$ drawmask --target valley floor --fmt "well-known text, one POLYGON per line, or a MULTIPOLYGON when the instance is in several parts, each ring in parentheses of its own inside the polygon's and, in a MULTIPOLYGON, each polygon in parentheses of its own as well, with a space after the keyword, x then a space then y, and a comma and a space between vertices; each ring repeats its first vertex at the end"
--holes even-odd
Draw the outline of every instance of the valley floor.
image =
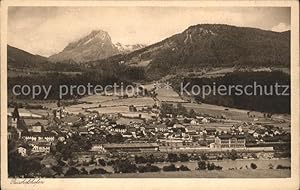
POLYGON ((239 170, 209 171, 195 171, 173 172, 157 172, 141 173, 137 173, 115 174, 95 175, 77 176, 78 177, 83 178, 87 177, 88 178, 289 178, 291 174, 291 170, 279 170, 273 169, 275 170, 263 169, 258 169, 254 170, 239 170))

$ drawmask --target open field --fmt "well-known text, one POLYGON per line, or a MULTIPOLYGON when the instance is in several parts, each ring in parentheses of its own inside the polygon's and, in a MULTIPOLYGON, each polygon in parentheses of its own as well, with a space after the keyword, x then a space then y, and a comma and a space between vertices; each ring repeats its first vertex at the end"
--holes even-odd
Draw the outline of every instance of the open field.
POLYGON ((139 123, 143 123, 143 120, 139 119, 129 118, 120 117, 122 118, 119 118, 116 122, 119 124, 123 125, 127 125, 131 123, 136 123, 134 122, 139 123))
MULTIPOLYGON (((139 114, 139 112, 135 112, 133 113, 129 112, 129 105, 133 105, 137 107, 142 106, 153 106, 155 102, 152 98, 148 97, 126 98, 119 99, 118 97, 114 96, 98 96, 94 95, 96 96, 91 96, 85 97, 79 100, 90 102, 91 103, 85 103, 68 106, 65 108, 67 112, 71 113, 76 114, 84 112, 84 108, 85 109, 89 111, 97 111, 101 114, 118 113, 125 113, 129 114, 128 117, 131 113, 132 114, 136 115, 137 118, 139 114)), ((150 117, 152 116, 148 116, 146 117, 150 117)))
MULTIPOLYGON (((46 116, 48 112, 46 111, 48 110, 43 110, 27 109, 22 108, 18 109, 18 110, 21 117, 27 117, 40 118, 44 115, 46 116)), ((13 112, 14 108, 8 108, 7 112, 9 115, 13 112)))
POLYGON ((153 106, 155 102, 154 101, 152 98, 148 97, 138 97, 136 98, 132 98, 116 99, 111 101, 107 101, 102 103, 101 106, 105 107, 114 106, 121 106, 125 105, 128 106, 132 105, 137 106, 153 106))
MULTIPOLYGON (((163 172, 165 171, 158 172, 140 173, 107 174, 103 175, 80 175, 74 177, 88 177, 94 178, 98 177, 111 178, 157 178, 155 177, 164 178, 286 178, 290 177, 290 169, 269 169, 269 164, 272 164, 275 168, 279 165, 286 166, 291 166, 290 159, 266 160, 258 160, 254 159, 252 160, 239 160, 231 161, 233 160, 210 161, 210 162, 223 167, 223 169, 218 171, 216 170, 208 171, 210 170, 195 170, 197 167, 197 162, 177 162, 173 164, 178 167, 184 165, 188 167, 192 171, 163 172), (257 166, 257 169, 250 169, 250 164, 254 162, 257 166), (234 168, 234 170, 229 170, 229 168, 234 168), (246 164, 249 169, 246 169, 246 164)), ((160 163, 152 164, 161 168, 164 166, 172 164, 169 161, 164 163, 160 163)), ((88 171, 89 171, 95 168, 100 168, 97 166, 82 166, 88 171)), ((113 172, 112 166, 100 167, 102 168, 109 172, 113 172)), ((83 167, 78 165, 77 169, 81 169, 83 167)), ((144 165, 143 163, 138 165, 144 165)))
POLYGON ((149 119, 153 116, 157 116, 156 115, 152 113, 153 114, 141 112, 128 112, 126 113, 122 113, 122 116, 127 117, 131 117, 131 118, 135 117, 136 118, 140 116, 143 118, 149 119))
POLYGON ((263 170, 256 169, 258 170, 237 170, 215 171, 217 170, 211 171, 196 171, 174 172, 165 172, 149 173, 145 173, 117 174, 112 174, 104 175, 105 177, 116 178, 122 177, 123 178, 157 178, 155 177, 164 178, 286 178, 290 177, 290 170, 272 170, 272 172, 269 171, 271 170, 261 169, 263 170))
MULTIPOLYGON (((223 170, 227 170, 230 168, 235 168, 239 171, 242 166, 242 169, 246 169, 246 164, 250 169, 250 164, 253 163, 254 163, 257 165, 257 169, 269 169, 269 164, 271 164, 275 167, 278 165, 287 166, 291 166, 291 164, 290 159, 269 160, 262 160, 254 159, 252 160, 236 160, 234 161, 230 160, 210 161, 210 163, 215 163, 215 164, 223 167, 223 170)), ((192 170, 196 170, 194 169, 197 168, 197 162, 178 162, 173 164, 176 166, 186 165, 188 167, 192 170)), ((156 165, 162 168, 162 167, 170 164, 172 163, 159 163, 157 164, 153 164, 156 165)))
POLYGON ((115 96, 110 96, 96 95, 92 95, 90 96, 86 96, 80 99, 80 101, 84 101, 92 103, 101 103, 107 101, 111 101, 119 98, 115 96))
MULTIPOLYGON (((200 113, 204 113, 213 116, 218 116, 218 117, 222 116, 229 119, 235 120, 250 121, 254 121, 254 118, 252 118, 248 117, 247 113, 249 110, 238 109, 215 105, 202 103, 203 104, 191 103, 183 103, 182 105, 188 109, 188 110, 193 109, 197 112, 200 113)), ((273 116, 272 115, 272 119, 265 118, 263 117, 263 113, 254 111, 249 112, 251 115, 255 115, 255 118, 257 118, 259 122, 275 122, 284 121, 289 122, 290 120, 290 115, 287 115, 277 114, 273 116)))
POLYGON ((210 71, 201 76, 202 77, 212 77, 223 76, 228 73, 232 73, 234 70, 234 68, 232 67, 228 67, 230 68, 217 68, 212 70, 214 71, 210 71))
POLYGON ((164 88, 160 88, 156 91, 157 95, 157 99, 160 101, 165 102, 176 102, 181 103, 186 101, 184 100, 179 96, 177 92, 176 92, 171 88, 167 88, 169 89, 162 87, 164 88))
POLYGON ((116 106, 112 107, 108 107, 92 108, 87 110, 92 111, 97 111, 101 114, 117 113, 120 113, 129 112, 129 107, 127 106, 116 106))
POLYGON ((84 175, 72 176, 75 178, 130 178, 289 178, 290 176, 290 170, 279 170, 275 169, 273 170, 261 169, 257 169, 255 170, 237 170, 215 171, 217 170, 209 171, 193 171, 171 172, 160 172, 138 173, 132 173, 116 174, 94 175, 84 175))

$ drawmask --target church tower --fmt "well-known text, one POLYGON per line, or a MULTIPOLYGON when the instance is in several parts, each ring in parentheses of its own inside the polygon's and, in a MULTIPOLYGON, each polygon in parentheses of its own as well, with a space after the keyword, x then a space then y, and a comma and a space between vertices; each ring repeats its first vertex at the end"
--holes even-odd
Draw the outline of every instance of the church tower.
POLYGON ((13 112, 12 113, 12 127, 16 129, 18 128, 18 122, 20 118, 19 111, 18 110, 18 106, 16 105, 13 112))

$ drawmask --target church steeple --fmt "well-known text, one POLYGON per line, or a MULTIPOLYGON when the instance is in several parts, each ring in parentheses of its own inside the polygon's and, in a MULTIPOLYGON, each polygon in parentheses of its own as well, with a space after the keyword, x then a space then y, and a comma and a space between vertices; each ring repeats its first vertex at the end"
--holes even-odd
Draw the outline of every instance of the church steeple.
POLYGON ((13 113, 12 111, 12 115, 11 126, 16 129, 18 128, 19 119, 20 117, 17 104, 16 104, 13 113))
POLYGON ((13 112, 12 113, 12 118, 17 119, 21 118, 20 117, 18 109, 18 106, 16 105, 13 112))
POLYGON ((61 107, 61 103, 59 98, 57 102, 57 107, 60 108, 61 107))

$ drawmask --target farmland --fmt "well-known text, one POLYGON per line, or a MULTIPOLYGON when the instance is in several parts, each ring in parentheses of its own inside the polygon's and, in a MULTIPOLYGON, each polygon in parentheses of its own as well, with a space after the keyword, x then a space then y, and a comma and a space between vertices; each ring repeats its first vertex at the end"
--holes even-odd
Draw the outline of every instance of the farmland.
MULTIPOLYGON (((171 172, 159 171, 161 172, 135 173, 127 173, 117 174, 119 173, 96 175, 87 175, 89 176, 81 175, 76 177, 100 177, 117 178, 121 177, 130 178, 184 178, 240 178, 275 178, 283 178, 290 177, 290 169, 275 169, 279 165, 286 166, 290 166, 290 159, 279 159, 277 160, 239 160, 231 161, 233 160, 212 161, 210 162, 223 167, 223 169, 218 171, 216 170, 196 170, 197 166, 197 162, 180 162, 174 163, 176 167, 183 165, 187 166, 191 171, 171 172), (250 164, 254 162, 257 166, 257 169, 250 169, 250 164), (270 169, 270 165, 274 166, 274 169, 270 169), (248 169, 244 166, 248 165, 248 169)), ((163 163, 158 163, 153 164, 161 168, 171 164, 170 162, 165 162, 163 163)), ((83 166, 88 172, 99 167, 93 166, 83 166)), ((113 168, 110 166, 101 167, 109 172, 113 172, 113 168)), ((81 169, 82 167, 78 165, 77 169, 81 169)))
POLYGON ((234 170, 218 171, 195 171, 173 172, 169 172, 145 173, 141 173, 135 174, 137 173, 119 174, 109 174, 101 176, 97 175, 93 176, 89 175, 88 177, 96 177, 121 178, 119 177, 126 178, 286 178, 290 176, 290 170, 270 170, 272 171, 265 169, 258 169, 256 170, 240 170, 232 171, 234 170))

